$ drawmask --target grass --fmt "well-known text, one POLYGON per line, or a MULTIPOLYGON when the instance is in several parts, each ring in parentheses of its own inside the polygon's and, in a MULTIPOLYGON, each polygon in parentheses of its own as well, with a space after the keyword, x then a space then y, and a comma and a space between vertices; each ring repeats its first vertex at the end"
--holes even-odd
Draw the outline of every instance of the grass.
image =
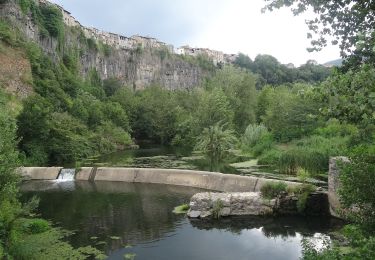
POLYGON ((261 196, 267 199, 271 199, 275 198, 280 194, 287 191, 287 184, 283 182, 267 182, 266 184, 261 187, 261 196))
POLYGON ((211 209, 212 213, 212 217, 216 219, 219 219, 220 217, 220 212, 223 208, 224 206, 223 202, 219 199, 217 200, 213 203, 212 211, 211 209))

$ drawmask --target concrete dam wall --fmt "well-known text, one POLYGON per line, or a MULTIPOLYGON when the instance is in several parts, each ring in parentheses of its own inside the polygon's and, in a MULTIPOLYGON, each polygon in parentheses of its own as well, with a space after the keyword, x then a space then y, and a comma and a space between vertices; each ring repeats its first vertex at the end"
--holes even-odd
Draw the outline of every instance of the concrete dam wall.
MULTIPOLYGON (((210 190, 226 192, 255 192, 260 191, 261 187, 266 183, 273 182, 284 182, 289 186, 294 186, 301 185, 300 183, 245 176, 190 170, 166 169, 138 168, 124 168, 102 167, 98 168, 90 167, 82 167, 75 175, 75 180, 86 181, 109 181, 135 183, 145 183, 164 184, 184 186, 200 188, 210 190)), ((20 169, 20 174, 25 177, 34 180, 53 180, 58 178, 60 171, 64 168, 60 167, 25 167, 20 169)))

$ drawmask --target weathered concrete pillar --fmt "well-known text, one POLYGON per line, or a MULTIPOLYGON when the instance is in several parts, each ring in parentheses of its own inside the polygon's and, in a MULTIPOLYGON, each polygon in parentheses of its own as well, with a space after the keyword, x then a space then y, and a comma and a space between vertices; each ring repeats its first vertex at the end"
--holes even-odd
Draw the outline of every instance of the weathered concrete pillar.
POLYGON ((330 208, 330 212, 332 216, 339 217, 339 210, 341 207, 339 198, 338 193, 338 191, 340 187, 340 180, 339 182, 340 175, 340 171, 339 164, 342 163, 349 163, 349 159, 346 157, 331 157, 329 163, 328 184, 328 196, 330 208))

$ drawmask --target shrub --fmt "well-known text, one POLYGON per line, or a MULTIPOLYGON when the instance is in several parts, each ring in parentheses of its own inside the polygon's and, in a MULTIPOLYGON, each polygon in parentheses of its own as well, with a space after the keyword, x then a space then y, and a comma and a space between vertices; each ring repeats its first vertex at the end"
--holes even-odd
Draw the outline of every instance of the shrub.
POLYGON ((250 124, 246 129, 244 134, 242 140, 244 147, 250 149, 255 146, 258 142, 263 136, 268 134, 268 131, 266 127, 262 124, 259 125, 255 124, 250 124))
POLYGON ((9 45, 14 45, 16 41, 15 33, 12 30, 9 25, 4 22, 0 21, 0 41, 2 41, 9 45))
POLYGON ((309 184, 302 184, 304 185, 300 185, 292 187, 288 187, 287 190, 288 194, 293 194, 297 196, 298 198, 297 204, 297 208, 298 212, 303 213, 305 209, 307 200, 310 193, 315 191, 316 189, 317 188, 313 185, 309 184))
POLYGON ((349 124, 340 123, 337 119, 332 119, 327 122, 325 127, 318 128, 313 132, 317 135, 325 137, 333 137, 342 136, 340 137, 351 136, 355 135, 359 132, 356 126, 349 124))
POLYGON ((32 234, 38 234, 42 233, 51 229, 50 223, 47 221, 43 219, 33 219, 26 221, 26 223, 24 224, 24 228, 27 233, 32 234))
POLYGON ((57 8, 51 5, 47 4, 48 5, 42 5, 40 6, 40 10, 42 17, 42 21, 43 21, 42 25, 48 32, 51 37, 56 37, 54 38, 62 37, 64 33, 63 17, 61 11, 57 8))
POLYGON ((267 133, 263 135, 262 135, 256 144, 252 149, 254 155, 257 156, 261 155, 262 154, 266 151, 271 149, 272 148, 274 143, 273 141, 273 137, 271 133, 267 133))
POLYGON ((213 203, 212 211, 211 209, 213 218, 218 219, 220 218, 220 212, 223 208, 224 206, 223 202, 219 199, 217 200, 213 203))
POLYGON ((296 174, 299 167, 303 168, 311 174, 316 174, 328 171, 329 159, 331 157, 345 154, 347 149, 348 137, 337 137, 327 138, 314 135, 309 137, 293 142, 291 148, 280 155, 279 168, 280 172, 288 174, 296 174))
POLYGON ((272 199, 276 197, 283 192, 285 192, 287 189, 287 184, 283 182, 267 182, 266 184, 261 187, 261 194, 264 198, 268 199, 272 199))
POLYGON ((247 151, 251 151, 254 155, 254 156, 258 156, 262 154, 273 147, 273 137, 272 135, 267 129, 264 125, 260 124, 261 125, 251 124, 246 129, 244 134, 242 138, 242 148, 247 151))
POLYGON ((299 167, 302 167, 310 173, 318 173, 326 171, 328 167, 329 156, 319 151, 313 149, 300 147, 296 147, 281 154, 279 161, 279 169, 281 173, 296 175, 299 167))
POLYGON ((264 152, 258 159, 258 164, 263 165, 276 165, 279 163, 280 157, 282 153, 280 150, 275 149, 271 149, 264 152))

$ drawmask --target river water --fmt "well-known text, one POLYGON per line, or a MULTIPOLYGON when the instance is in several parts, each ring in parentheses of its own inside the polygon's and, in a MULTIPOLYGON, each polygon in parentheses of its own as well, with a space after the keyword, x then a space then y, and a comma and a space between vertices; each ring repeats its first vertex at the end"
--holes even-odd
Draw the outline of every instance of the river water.
POLYGON ((301 243, 303 239, 315 240, 317 246, 321 245, 323 238, 331 231, 336 229, 339 224, 329 218, 311 218, 293 217, 273 218, 267 217, 225 218, 213 221, 189 220, 185 215, 175 215, 172 211, 175 206, 188 202, 191 196, 201 190, 193 188, 167 185, 111 182, 83 182, 31 181, 23 184, 22 188, 24 200, 34 195, 40 196, 40 204, 39 209, 41 215, 66 229, 76 231, 69 239, 74 246, 81 246, 92 245, 106 252, 110 259, 171 259, 221 259, 225 260, 258 259, 298 259, 302 254, 302 248, 301 243))

